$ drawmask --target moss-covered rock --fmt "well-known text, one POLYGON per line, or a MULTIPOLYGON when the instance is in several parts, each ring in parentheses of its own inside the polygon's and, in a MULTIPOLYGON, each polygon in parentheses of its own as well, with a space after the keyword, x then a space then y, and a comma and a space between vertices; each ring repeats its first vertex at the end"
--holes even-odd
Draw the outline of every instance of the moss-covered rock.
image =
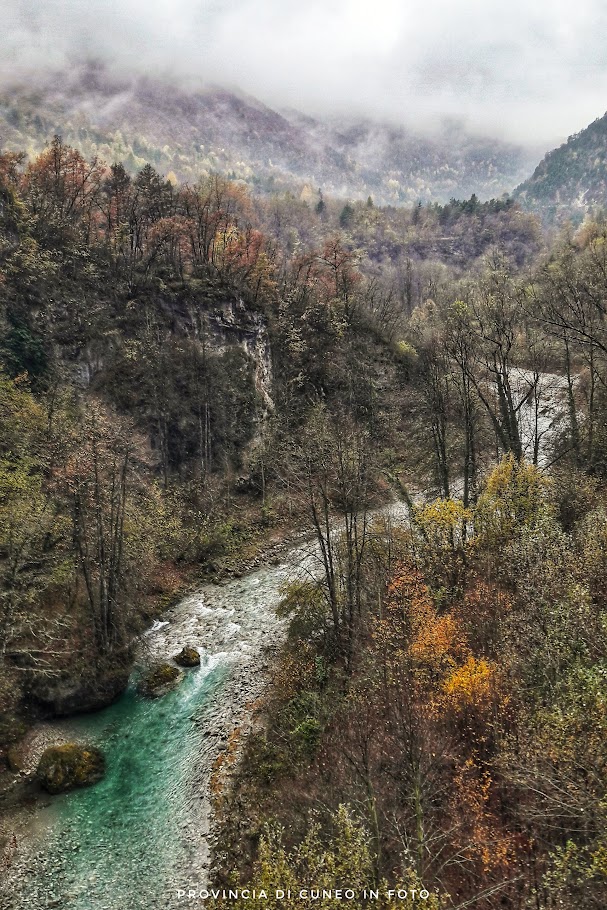
POLYGON ((189 668, 192 667, 200 666, 201 660, 200 653, 194 648, 190 646, 185 646, 180 653, 173 658, 174 662, 180 666, 189 668))
POLYGON ((42 787, 50 793, 55 794, 68 791, 77 788, 91 785, 101 780, 105 772, 105 760, 102 752, 95 747, 69 743, 64 745, 51 747, 45 750, 40 759, 37 770, 37 777, 42 787))
POLYGON ((151 668, 143 674, 138 684, 138 690, 140 694, 151 698, 160 697, 166 694, 180 683, 183 677, 182 671, 172 664, 162 663, 151 668))

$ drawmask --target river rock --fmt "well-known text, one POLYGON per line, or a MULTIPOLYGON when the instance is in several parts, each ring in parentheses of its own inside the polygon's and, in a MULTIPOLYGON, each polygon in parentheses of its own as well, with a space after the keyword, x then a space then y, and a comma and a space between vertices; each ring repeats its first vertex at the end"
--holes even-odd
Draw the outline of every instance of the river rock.
POLYGON ((173 658, 174 662, 180 666, 189 668, 191 667, 200 666, 201 660, 200 653, 194 648, 190 646, 185 646, 180 653, 173 658))
POLYGON ((42 787, 50 793, 55 794, 81 787, 92 785, 103 778, 105 771, 105 760, 102 752, 95 747, 69 743, 64 745, 50 747, 44 751, 40 759, 37 770, 37 777, 42 787))
POLYGON ((31 693, 32 700, 38 704, 48 716, 67 716, 78 713, 97 711, 115 701, 127 688, 130 672, 130 662, 121 660, 114 663, 105 660, 85 670, 80 667, 74 668, 74 672, 57 679, 38 679, 32 684, 31 693))
POLYGON ((181 683, 184 673, 172 664, 162 663, 151 668, 143 674, 138 684, 138 690, 140 694, 150 698, 162 697, 181 683))

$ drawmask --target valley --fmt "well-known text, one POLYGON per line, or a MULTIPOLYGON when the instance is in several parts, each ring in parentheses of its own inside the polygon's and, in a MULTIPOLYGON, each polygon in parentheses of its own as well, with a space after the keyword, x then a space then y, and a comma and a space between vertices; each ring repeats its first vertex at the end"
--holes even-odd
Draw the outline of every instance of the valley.
POLYGON ((601 210, 600 167, 582 165, 573 187, 568 161, 588 142, 595 159, 601 120, 544 159, 535 173, 521 147, 482 140, 453 125, 431 139, 376 121, 308 117, 217 86, 196 94, 143 77, 127 83, 94 64, 36 87, 4 89, 0 182, 0 892, 8 908, 99 910, 178 906, 180 888, 237 888, 233 908, 287 906, 259 893, 299 887, 377 889, 382 910, 403 906, 395 892, 427 890, 431 910, 507 907, 513 910, 600 910, 605 901, 605 734, 607 442, 607 227, 601 210), (102 750, 93 783, 77 764, 66 793, 54 793, 39 761, 66 743, 70 756, 102 750))

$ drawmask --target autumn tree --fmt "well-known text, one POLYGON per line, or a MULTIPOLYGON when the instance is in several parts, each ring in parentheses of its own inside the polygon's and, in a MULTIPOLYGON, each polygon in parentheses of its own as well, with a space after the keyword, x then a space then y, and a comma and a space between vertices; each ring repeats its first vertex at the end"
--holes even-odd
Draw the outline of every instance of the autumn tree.
POLYGON ((348 668, 352 659, 356 633, 364 609, 363 580, 363 561, 369 534, 369 510, 374 481, 373 461, 367 432, 342 417, 333 416, 322 406, 316 406, 302 435, 301 443, 292 449, 291 460, 294 481, 304 496, 319 550, 321 589, 332 625, 335 646, 348 668))
POLYGON ((64 144, 60 136, 55 136, 48 148, 29 165, 23 177, 24 193, 31 211, 36 221, 38 235, 50 243, 71 237, 89 242, 97 236, 99 225, 99 206, 105 166, 95 158, 88 163, 78 151, 64 144))

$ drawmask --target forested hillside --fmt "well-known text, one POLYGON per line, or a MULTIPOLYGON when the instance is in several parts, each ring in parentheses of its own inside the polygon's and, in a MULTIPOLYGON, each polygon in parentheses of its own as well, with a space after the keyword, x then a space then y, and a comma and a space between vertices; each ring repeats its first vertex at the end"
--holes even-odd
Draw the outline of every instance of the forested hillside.
POLYGON ((378 210, 371 204, 306 203, 287 194, 262 203, 237 183, 214 176, 178 190, 147 165, 132 179, 121 165, 88 161, 58 138, 29 165, 18 153, 2 156, 2 323, 4 479, 3 628, 6 696, 5 736, 11 738, 12 707, 29 715, 97 706, 122 690, 130 668, 129 641, 148 616, 196 566, 212 574, 218 558, 237 548, 241 536, 250 543, 272 514, 265 492, 271 463, 298 430, 313 401, 350 402, 347 409, 382 427, 397 406, 389 387, 402 372, 398 334, 404 317, 448 267, 474 260, 500 237, 518 259, 530 257, 540 242, 533 222, 507 205, 472 202, 443 209, 378 210), (248 498, 253 500, 252 517, 234 518, 248 498), (360 362, 368 363, 365 383, 357 379, 360 362), (476 224, 485 228, 474 240, 476 224))
MULTIPOLYGON (((216 879, 272 887, 336 886, 425 888, 432 907, 602 909, 607 899, 606 787, 607 431, 607 226, 598 220, 548 249, 537 220, 511 201, 470 199, 399 208, 317 194, 252 193, 243 182, 212 173, 178 186, 147 163, 135 172, 81 153, 57 137, 35 158, 11 150, 0 153, 0 742, 2 760, 33 721, 101 707, 125 690, 135 638, 187 582, 243 572, 270 536, 299 530, 317 541, 320 571, 285 588, 280 609, 290 628, 245 744, 237 728, 215 768, 211 787, 221 828, 215 859, 216 879), (396 498, 409 517, 378 517, 377 509, 396 498)), ((377 906, 408 906, 384 896, 377 906)))
POLYGON ((546 221, 562 221, 572 218, 579 223, 585 215, 603 211, 607 202, 607 115, 598 118, 585 129, 573 135, 562 145, 547 154, 535 170, 531 177, 519 186, 514 194, 524 207, 539 212, 546 221))
POLYGON ((486 199, 508 193, 530 173, 538 154, 509 143, 470 134, 454 123, 429 136, 399 126, 352 117, 313 118, 292 110, 274 110, 246 94, 211 86, 195 92, 161 79, 120 77, 100 65, 88 64, 70 71, 56 72, 33 84, 5 88, 0 95, 0 135, 6 150, 39 153, 56 132, 88 158, 94 155, 109 161, 121 161, 132 176, 147 162, 180 180, 194 182, 201 174, 218 173, 240 179, 268 193, 287 189, 361 199, 371 195, 379 203, 407 204, 467 197, 474 193, 486 199))

